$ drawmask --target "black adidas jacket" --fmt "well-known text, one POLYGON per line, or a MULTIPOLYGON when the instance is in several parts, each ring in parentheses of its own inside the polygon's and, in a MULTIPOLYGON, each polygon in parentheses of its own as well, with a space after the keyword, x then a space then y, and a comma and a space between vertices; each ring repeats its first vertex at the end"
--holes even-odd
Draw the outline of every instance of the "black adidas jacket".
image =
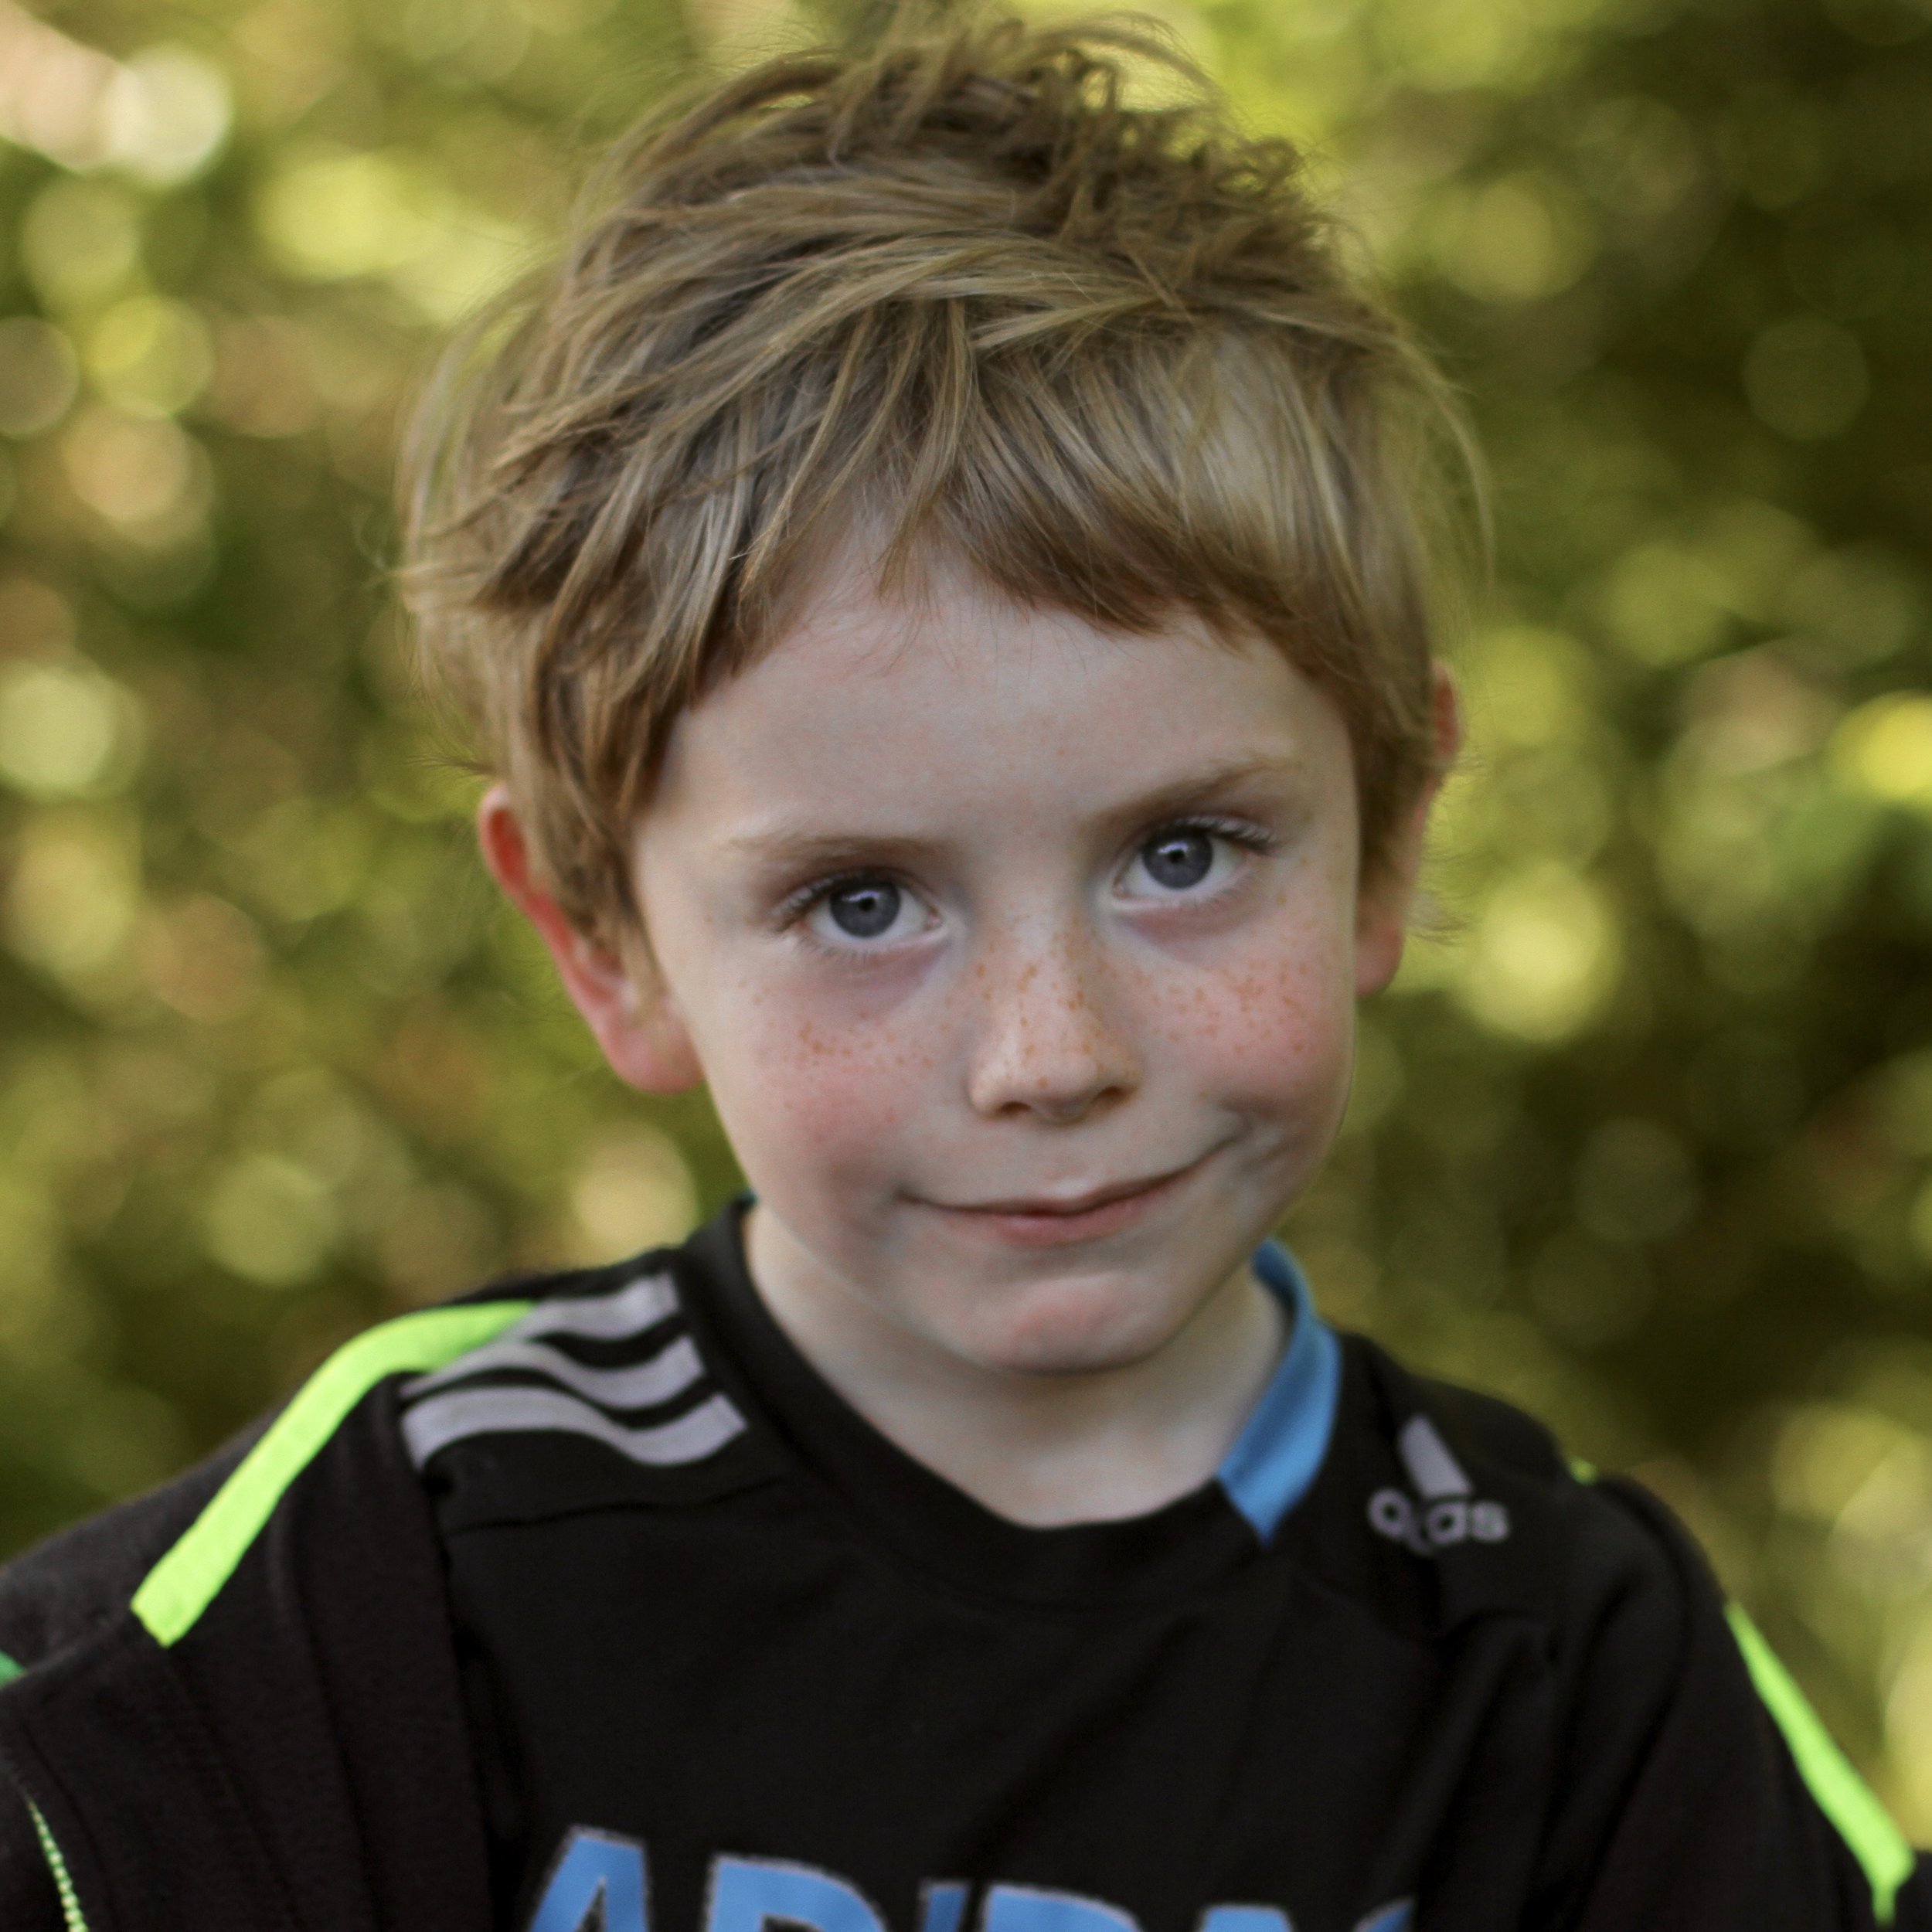
MULTIPOLYGON (((396 1399, 401 1374, 440 1366, 513 1321, 536 1298, 619 1287, 637 1264, 501 1286, 377 1329, 350 1345, 272 1422, 165 1489, 63 1534, 0 1572, 0 1650, 22 1668, 0 1689, 0 1932, 492 1932, 485 1830, 453 1642, 443 1553, 423 1485, 403 1446, 396 1399)), ((1641 1764, 1604 1803, 1604 1843, 1590 1890, 1521 1932, 1932 1932, 1932 1883, 1846 1771, 1827 1818, 1785 1742, 1809 1713, 1767 1713, 1698 1556, 1662 1511, 1634 1486, 1607 1483, 1590 1505, 1636 1526, 1651 1555, 1608 1583, 1594 1611, 1651 1717, 1641 1764)), ((1417 1381, 1365 1342, 1348 1342, 1349 1368, 1393 1420, 1426 1413, 1461 1459, 1513 1494, 1571 1484, 1539 1429, 1499 1405, 1417 1381)), ((1436 1932, 1425 1897, 1417 1932, 1436 1932)))

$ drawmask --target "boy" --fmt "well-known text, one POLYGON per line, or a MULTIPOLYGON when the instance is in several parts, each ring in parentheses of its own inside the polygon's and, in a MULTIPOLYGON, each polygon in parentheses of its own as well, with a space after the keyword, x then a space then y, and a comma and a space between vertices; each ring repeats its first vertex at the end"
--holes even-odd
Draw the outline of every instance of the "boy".
POLYGON ((478 813, 487 862, 535 925, 615 1072, 651 1093, 707 1082, 753 1191, 681 1248, 576 1274, 501 1283, 352 1342, 266 1428, 172 1487, 30 1553, 0 1580, 0 1640, 18 1675, 0 1696, 0 1919, 7 1930, 398 1927, 556 1932, 1424 1932, 1932 1926, 1927 1878, 1659 1507, 1632 1486, 1573 1478, 1536 1424, 1487 1400, 1422 1382, 1324 1323, 1271 1228, 1328 1151, 1349 1085, 1353 1004, 1393 974, 1431 791, 1456 749, 1455 705, 1434 662, 1397 427, 1429 379, 1342 272, 1283 148, 1121 103, 1109 34, 985 21, 896 30, 869 53, 779 60, 653 124, 560 270, 430 408, 410 514, 418 616, 501 774, 478 813))

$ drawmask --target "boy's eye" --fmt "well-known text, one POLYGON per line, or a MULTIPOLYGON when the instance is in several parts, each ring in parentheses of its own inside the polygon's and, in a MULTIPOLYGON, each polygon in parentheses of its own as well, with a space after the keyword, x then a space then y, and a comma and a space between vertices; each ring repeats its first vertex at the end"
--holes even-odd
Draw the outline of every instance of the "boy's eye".
POLYGON ((1192 828, 1165 833, 1142 849, 1142 854, 1149 876, 1158 884, 1172 890, 1185 890, 1199 883, 1211 871, 1214 856, 1213 842, 1207 833, 1192 828))
POLYGON ((804 923, 819 938, 835 944, 854 940, 866 942, 909 936, 917 923, 920 909, 910 894, 892 879, 877 877, 864 877, 837 882, 822 889, 807 912, 804 923))
POLYGON ((850 937, 865 939, 876 938, 889 930, 897 917, 903 896, 898 887, 889 882, 879 881, 842 888, 829 895, 825 903, 833 923, 850 937))
POLYGON ((1179 824, 1164 828, 1145 841, 1135 852, 1121 882, 1128 896, 1160 900, 1180 896, 1201 897, 1219 889, 1237 869, 1246 850, 1265 849, 1263 835, 1242 828, 1179 824))

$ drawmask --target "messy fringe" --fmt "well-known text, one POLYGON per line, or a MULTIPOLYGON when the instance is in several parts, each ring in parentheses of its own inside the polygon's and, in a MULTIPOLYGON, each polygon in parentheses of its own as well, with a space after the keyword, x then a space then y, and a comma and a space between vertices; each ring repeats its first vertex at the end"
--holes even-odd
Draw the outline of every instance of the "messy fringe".
POLYGON ((992 10, 942 17, 908 5, 868 47, 801 51, 668 98, 598 172, 563 253, 462 332, 427 388, 404 450, 405 590, 429 684, 453 702, 485 770, 508 781, 539 878, 578 929, 615 947, 641 939, 627 844, 677 716, 767 650, 828 550, 861 525, 876 533, 881 593, 906 594, 937 555, 962 561, 1020 605, 1067 609, 1097 626, 1143 634, 1189 611, 1222 636, 1272 639, 1342 707, 1354 747, 1366 864, 1380 856, 1432 771, 1430 555, 1417 506, 1470 499, 1476 471, 1458 413, 1437 372, 1344 270, 1335 227, 1304 192, 1302 155, 1285 140, 1241 136, 1201 71, 1145 15, 1096 16, 1044 29, 992 10), (1151 62, 1186 91, 1179 105, 1129 105, 1128 70, 1151 62))

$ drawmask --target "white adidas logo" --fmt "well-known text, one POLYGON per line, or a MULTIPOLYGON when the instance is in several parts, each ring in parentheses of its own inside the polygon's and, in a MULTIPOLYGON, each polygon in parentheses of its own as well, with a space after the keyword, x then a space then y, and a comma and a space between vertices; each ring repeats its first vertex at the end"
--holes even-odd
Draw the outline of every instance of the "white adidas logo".
POLYGON ((1472 1500, 1473 1485, 1427 1417, 1418 1414, 1403 1427, 1396 1444, 1419 1501, 1392 1487, 1380 1489, 1369 1499, 1368 1519, 1379 1533, 1423 1556, 1469 1539, 1490 1543, 1503 1542, 1511 1532, 1507 1508, 1498 1502, 1472 1500))

